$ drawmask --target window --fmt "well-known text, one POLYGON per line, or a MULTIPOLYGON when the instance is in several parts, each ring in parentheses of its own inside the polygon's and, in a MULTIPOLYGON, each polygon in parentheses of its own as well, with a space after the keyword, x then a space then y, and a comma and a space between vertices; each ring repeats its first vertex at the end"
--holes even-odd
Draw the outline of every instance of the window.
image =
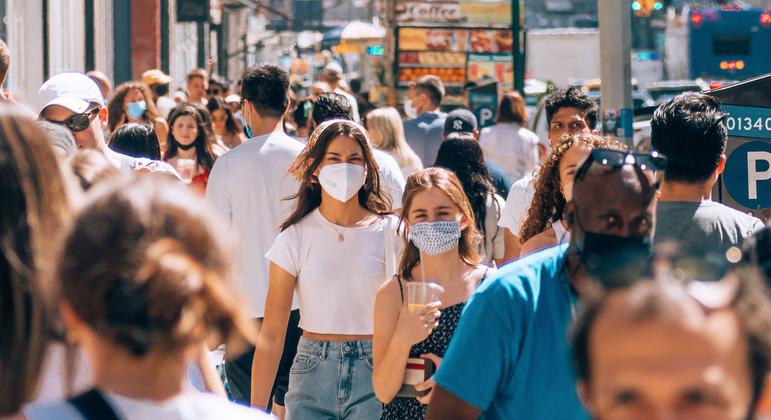
POLYGON ((751 41, 749 35, 714 35, 712 44, 713 48, 713 55, 726 56, 749 55, 751 50, 751 41))

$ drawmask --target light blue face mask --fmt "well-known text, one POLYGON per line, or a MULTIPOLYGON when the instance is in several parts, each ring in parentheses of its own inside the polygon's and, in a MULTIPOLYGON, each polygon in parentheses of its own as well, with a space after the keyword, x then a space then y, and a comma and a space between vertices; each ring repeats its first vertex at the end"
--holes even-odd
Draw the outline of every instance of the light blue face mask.
POLYGON ((144 114, 147 109, 147 103, 143 100, 135 102, 129 103, 127 106, 127 113, 129 117, 136 119, 142 118, 144 114))

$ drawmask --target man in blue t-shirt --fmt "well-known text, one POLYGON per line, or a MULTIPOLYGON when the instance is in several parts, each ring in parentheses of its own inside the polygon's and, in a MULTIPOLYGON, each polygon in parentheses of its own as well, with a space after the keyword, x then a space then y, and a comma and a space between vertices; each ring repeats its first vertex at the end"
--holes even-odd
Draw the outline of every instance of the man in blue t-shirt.
MULTIPOLYGON (((649 254, 655 214, 655 193, 654 174, 633 161, 632 156, 621 156, 618 167, 606 166, 597 162, 609 161, 594 153, 608 152, 598 148, 577 172, 572 201, 566 204, 565 213, 572 235, 570 244, 552 247, 508 264, 478 290, 467 305, 444 360, 434 378, 436 385, 428 412, 428 419, 470 419, 475 418, 517 420, 587 419, 588 415, 576 393, 576 380, 567 339, 569 329, 582 294, 588 293, 594 276, 604 282, 618 278, 605 274, 616 268, 613 263, 646 260, 641 254, 649 254), (638 256, 629 260, 628 255, 638 256)), ((637 276, 626 271, 623 276, 629 280, 637 276)))

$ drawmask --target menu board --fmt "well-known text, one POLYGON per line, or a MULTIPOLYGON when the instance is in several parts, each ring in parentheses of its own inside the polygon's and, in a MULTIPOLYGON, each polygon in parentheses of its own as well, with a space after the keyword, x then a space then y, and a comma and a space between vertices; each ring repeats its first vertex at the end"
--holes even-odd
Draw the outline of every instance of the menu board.
POLYGON ((511 25, 512 5, 511 0, 421 0, 415 1, 395 0, 397 34, 398 85, 404 90, 408 83, 428 74, 438 76, 444 83, 447 90, 446 103, 460 103, 463 96, 463 86, 466 81, 486 82, 495 81, 503 87, 513 86, 513 38, 511 30, 503 28, 511 25))
POLYGON ((399 32, 399 49, 405 51, 435 51, 458 52, 466 52, 468 48, 468 30, 439 29, 417 28, 402 28, 399 32))
POLYGON ((470 46, 469 51, 476 53, 512 53, 513 39, 511 31, 507 30, 470 30, 470 46))
POLYGON ((485 54, 471 53, 468 57, 468 65, 467 76, 468 80, 477 82, 478 83, 488 81, 497 81, 505 87, 509 87, 513 85, 513 56, 510 54, 485 54))

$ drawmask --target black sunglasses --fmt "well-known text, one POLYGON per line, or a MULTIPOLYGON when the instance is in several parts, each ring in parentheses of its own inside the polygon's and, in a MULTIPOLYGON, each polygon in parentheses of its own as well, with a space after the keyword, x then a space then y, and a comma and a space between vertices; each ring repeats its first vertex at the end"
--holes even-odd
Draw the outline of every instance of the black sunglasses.
POLYGON ((73 115, 65 120, 61 121, 47 120, 50 122, 56 124, 63 125, 73 132, 78 132, 83 131, 88 128, 91 122, 98 113, 100 108, 96 107, 82 113, 73 115))
POLYGON ((207 94, 220 95, 223 91, 219 89, 207 89, 207 94))
POLYGON ((650 170, 654 172, 666 170, 667 160, 665 156, 655 151, 648 153, 633 153, 607 149, 599 148, 591 150, 590 155, 577 171, 574 179, 579 180, 583 178, 594 163, 616 169, 628 164, 633 165, 642 170, 650 170))

